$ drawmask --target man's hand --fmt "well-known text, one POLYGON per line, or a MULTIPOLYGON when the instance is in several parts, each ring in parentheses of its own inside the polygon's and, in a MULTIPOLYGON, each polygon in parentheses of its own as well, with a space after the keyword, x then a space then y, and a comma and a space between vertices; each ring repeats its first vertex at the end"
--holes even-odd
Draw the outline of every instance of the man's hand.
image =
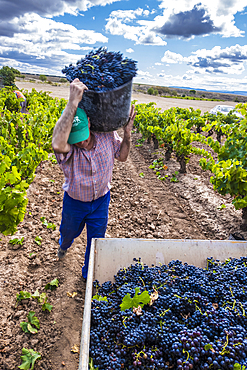
POLYGON ((132 129, 133 129, 133 125, 135 117, 137 113, 135 110, 135 106, 133 105, 132 104, 130 111, 129 119, 128 119, 127 123, 124 128, 124 136, 126 135, 127 138, 130 138, 132 129))
POLYGON ((88 90, 87 86, 82 83, 77 77, 70 85, 70 89, 69 104, 75 105, 77 107, 82 98, 83 94, 85 90, 88 90))

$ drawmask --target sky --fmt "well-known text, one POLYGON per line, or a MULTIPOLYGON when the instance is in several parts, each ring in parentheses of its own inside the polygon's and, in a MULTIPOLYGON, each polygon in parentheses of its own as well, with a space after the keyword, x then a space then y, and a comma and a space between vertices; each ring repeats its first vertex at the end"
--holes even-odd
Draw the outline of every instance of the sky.
POLYGON ((0 0, 0 67, 5 66, 13 67, 24 73, 33 73, 59 76, 64 77, 61 70, 70 63, 74 64, 92 50, 104 46, 109 51, 119 51, 126 57, 137 61, 138 75, 133 79, 135 83, 165 86, 172 86, 211 90, 230 91, 247 91, 247 0, 104 0, 0 0))

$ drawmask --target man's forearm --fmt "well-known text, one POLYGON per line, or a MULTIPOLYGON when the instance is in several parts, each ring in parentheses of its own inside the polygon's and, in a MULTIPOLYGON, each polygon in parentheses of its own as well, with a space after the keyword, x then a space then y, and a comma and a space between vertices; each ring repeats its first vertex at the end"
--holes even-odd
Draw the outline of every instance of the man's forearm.
POLYGON ((55 152, 61 153, 65 153, 69 151, 70 147, 71 146, 67 143, 68 139, 71 129, 73 121, 76 111, 77 107, 75 105, 71 104, 67 104, 67 105, 62 115, 57 122, 53 132, 52 145, 53 148, 55 152))
POLYGON ((130 150, 130 135, 124 135, 124 137, 120 147, 120 156, 118 158, 119 161, 124 162, 127 160, 130 150))
POLYGON ((60 153, 65 153, 69 152, 70 148, 70 144, 67 143, 71 129, 78 105, 82 98, 84 90, 87 90, 87 88, 77 77, 70 85, 70 93, 69 100, 62 115, 57 122, 53 132, 52 145, 55 152, 60 153))

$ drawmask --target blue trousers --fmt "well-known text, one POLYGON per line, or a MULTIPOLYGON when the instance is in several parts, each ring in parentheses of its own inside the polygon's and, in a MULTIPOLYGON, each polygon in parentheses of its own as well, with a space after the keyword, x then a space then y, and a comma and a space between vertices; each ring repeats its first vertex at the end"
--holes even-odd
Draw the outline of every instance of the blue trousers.
POLYGON ((71 246, 75 238, 79 236, 83 230, 86 223, 87 233, 87 242, 84 265, 82 268, 82 274, 84 278, 87 278, 88 267, 91 243, 92 238, 100 238, 105 236, 108 219, 108 212, 110 200, 110 190, 108 193, 101 197, 90 202, 84 202, 71 198, 65 191, 63 201, 62 219, 60 227, 60 237, 59 242, 61 249, 66 250, 71 246))

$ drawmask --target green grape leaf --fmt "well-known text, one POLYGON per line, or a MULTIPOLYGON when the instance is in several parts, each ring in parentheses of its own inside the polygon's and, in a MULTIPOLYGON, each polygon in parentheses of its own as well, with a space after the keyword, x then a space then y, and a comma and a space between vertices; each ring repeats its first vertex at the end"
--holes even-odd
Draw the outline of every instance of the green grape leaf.
POLYGON ((92 299, 93 300, 94 299, 100 301, 107 301, 108 303, 107 297, 106 296, 102 297, 103 296, 97 294, 93 296, 92 299))
POLYGON ((31 324, 35 325, 38 329, 40 328, 39 319, 35 316, 35 312, 34 311, 30 311, 27 317, 30 324, 31 324))
POLYGON ((204 347, 204 348, 206 351, 212 349, 213 348, 211 344, 206 344, 204 347))
POLYGON ((41 245, 42 237, 38 236, 36 236, 35 241, 36 244, 41 245))
POLYGON ((16 298, 17 302, 22 300, 25 299, 30 299, 31 297, 31 293, 30 293, 26 291, 19 291, 21 292, 16 294, 16 298))
POLYGON ((42 309, 43 311, 48 310, 50 313, 53 307, 52 305, 46 302, 42 305, 42 309))
POLYGON ((37 299, 39 299, 40 295, 38 290, 38 288, 32 296, 32 298, 37 299))
POLYGON ((52 290, 52 291, 56 289, 57 286, 58 288, 59 281, 56 277, 55 279, 50 282, 51 283, 46 284, 45 289, 48 290, 48 289, 52 290))
POLYGON ((30 332, 32 334, 36 334, 37 333, 37 329, 32 327, 33 326, 29 323, 27 323, 27 328, 28 332, 30 332))
POLYGON ((25 333, 29 333, 28 327, 27 329, 28 323, 26 322, 21 322, 20 325, 22 329, 25 333))
POLYGON ((227 205, 223 204, 219 206, 218 205, 217 209, 222 210, 222 209, 227 207, 225 206, 227 205))
POLYGON ((22 353, 23 355, 21 356, 22 364, 19 366, 17 367, 23 370, 30 370, 34 369, 34 367, 35 361, 41 358, 41 354, 38 352, 33 351, 35 350, 30 349, 22 348, 22 353))
POLYGON ((41 304, 46 302, 47 298, 46 294, 44 291, 43 294, 42 292, 38 298, 38 302, 41 304))
POLYGON ((20 238, 15 238, 11 240, 9 240, 9 243, 14 245, 19 244, 19 245, 23 245, 24 239, 24 237, 20 238))
POLYGON ((139 295, 140 289, 138 286, 136 289, 135 287, 135 294, 133 298, 132 299, 129 293, 127 293, 123 299, 121 304, 120 305, 121 311, 124 311, 131 308, 140 306, 142 307, 150 302, 150 297, 148 292, 146 291, 145 291, 140 294, 139 295))
POLYGON ((40 327, 39 320, 35 315, 34 317, 35 313, 34 311, 30 311, 28 315, 27 314, 28 322, 21 322, 20 325, 23 331, 26 333, 36 334, 38 330, 31 325, 35 325, 39 330, 40 327))
MULTIPOLYGON (((233 367, 234 370, 241 370, 241 365, 239 363, 235 363, 233 367)), ((245 368, 244 366, 243 368, 245 368)))

